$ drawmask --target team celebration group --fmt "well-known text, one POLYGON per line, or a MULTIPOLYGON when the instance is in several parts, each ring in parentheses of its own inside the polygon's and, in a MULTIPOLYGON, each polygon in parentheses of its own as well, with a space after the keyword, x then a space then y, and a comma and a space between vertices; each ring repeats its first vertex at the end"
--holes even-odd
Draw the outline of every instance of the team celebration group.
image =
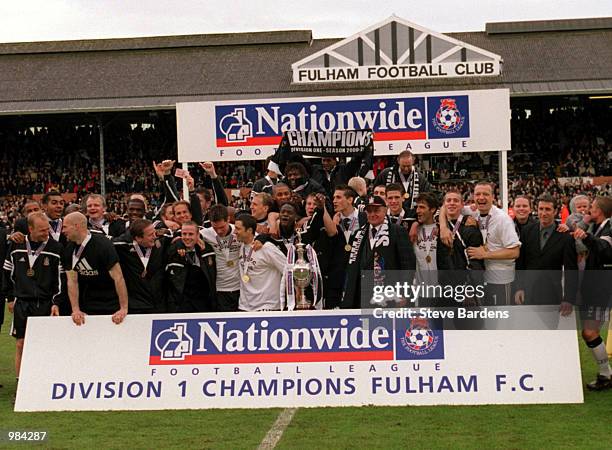
POLYGON ((48 191, 40 201, 28 200, 12 230, 0 230, 0 256, 4 257, 2 290, 13 316, 13 335, 17 339, 16 368, 18 377, 27 320, 30 316, 69 315, 76 326, 86 324, 88 315, 108 315, 119 325, 131 314, 278 311, 282 310, 422 306, 433 307, 531 305, 558 305, 562 317, 577 311, 581 320, 583 337, 598 366, 600 375, 586 387, 595 390, 612 389, 612 373, 600 329, 610 316, 612 284, 605 274, 612 261, 612 199, 606 196, 592 198, 579 194, 570 201, 570 216, 561 218, 556 199, 546 193, 536 199, 521 197, 513 198, 512 217, 498 206, 494 187, 489 181, 475 182, 468 193, 452 187, 443 192, 433 192, 425 176, 416 168, 413 154, 404 150, 393 165, 382 171, 369 183, 357 161, 344 162, 325 156, 319 165, 293 161, 281 168, 272 161, 266 176, 255 183, 249 197, 249 211, 229 207, 225 189, 211 162, 200 163, 206 176, 195 181, 188 172, 174 169, 174 161, 153 162, 162 198, 161 206, 151 213, 146 196, 133 194, 127 198, 127 215, 121 218, 106 210, 105 196, 89 193, 80 204, 67 204, 58 191, 48 191), (483 285, 483 295, 477 298, 443 298, 436 294, 409 299, 398 296, 374 302, 371 287, 391 284, 396 281, 424 285, 483 285), (189 190, 188 200, 182 200, 176 183, 182 179, 189 190))

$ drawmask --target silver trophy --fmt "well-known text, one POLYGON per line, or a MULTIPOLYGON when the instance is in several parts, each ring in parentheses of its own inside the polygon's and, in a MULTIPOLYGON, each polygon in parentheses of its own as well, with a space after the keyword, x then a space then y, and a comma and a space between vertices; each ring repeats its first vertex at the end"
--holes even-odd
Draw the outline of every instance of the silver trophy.
POLYGON ((297 243, 295 243, 297 258, 292 268, 295 287, 295 310, 308 310, 313 309, 313 302, 308 299, 305 294, 305 288, 310 285, 313 274, 313 270, 311 265, 305 258, 305 244, 302 243, 301 238, 301 232, 297 231, 297 243))

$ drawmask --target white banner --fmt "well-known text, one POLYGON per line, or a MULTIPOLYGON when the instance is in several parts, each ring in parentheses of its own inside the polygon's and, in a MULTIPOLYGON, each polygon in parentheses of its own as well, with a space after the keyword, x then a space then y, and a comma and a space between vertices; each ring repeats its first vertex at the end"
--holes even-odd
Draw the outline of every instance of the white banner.
POLYGON ((556 179, 560 186, 571 185, 575 185, 580 186, 583 184, 593 184, 593 178, 591 177, 560 177, 556 179))
MULTIPOLYGON (((109 316, 88 316, 83 327, 73 325, 70 318, 29 318, 15 411, 90 410, 130 410, 395 405, 577 403, 583 401, 576 329, 544 331, 517 330, 460 331, 431 329, 408 319, 379 319, 352 310, 308 312, 210 315, 204 314, 130 315, 122 325, 114 325, 109 316)), ((561 319, 565 326, 576 322, 573 316, 561 319)))
POLYGON ((334 96, 303 98, 287 98, 181 103, 177 103, 177 124, 178 158, 180 162, 249 160, 262 159, 273 154, 281 140, 283 132, 291 130, 313 131, 372 130, 374 134, 374 146, 376 155, 395 155, 406 149, 418 154, 511 150, 509 89, 388 94, 353 96, 334 96))

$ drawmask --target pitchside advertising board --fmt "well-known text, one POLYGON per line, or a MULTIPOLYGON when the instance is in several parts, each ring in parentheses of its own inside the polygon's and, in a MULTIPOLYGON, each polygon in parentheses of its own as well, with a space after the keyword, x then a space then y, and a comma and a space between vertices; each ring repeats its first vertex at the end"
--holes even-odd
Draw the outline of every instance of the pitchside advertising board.
POLYGON ((25 350, 15 406, 16 411, 87 410, 128 410, 396 405, 557 403, 583 402, 576 330, 571 328, 542 331, 486 330, 436 330, 410 320, 367 315, 357 310, 308 312, 210 315, 206 314, 131 315, 119 326, 113 324, 108 316, 88 317, 84 326, 74 326, 69 318, 31 318, 28 322, 25 350))
POLYGON ((356 96, 335 96, 311 98, 286 98, 232 101, 177 103, 178 158, 181 162, 246 160, 263 159, 275 152, 285 131, 319 131, 372 130, 374 134, 374 147, 376 155, 394 155, 406 149, 419 154, 510 150, 510 116, 509 93, 508 89, 356 96))

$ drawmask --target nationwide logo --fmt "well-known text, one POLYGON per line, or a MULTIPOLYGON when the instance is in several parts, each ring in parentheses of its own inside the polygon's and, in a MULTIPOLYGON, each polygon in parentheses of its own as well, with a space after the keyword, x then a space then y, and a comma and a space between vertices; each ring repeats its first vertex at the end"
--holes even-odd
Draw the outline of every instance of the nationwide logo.
POLYGON ((246 117, 246 112, 244 108, 236 108, 233 112, 224 116, 219 123, 219 127, 225 138, 226 142, 237 143, 242 143, 247 142, 248 139, 253 137, 252 124, 246 117))
MULTIPOLYGON (((153 320, 152 326, 149 364, 154 365, 268 363, 353 361, 369 361, 403 359, 419 359, 419 355, 409 354, 395 354, 400 345, 395 343, 393 321, 357 315, 321 315, 305 316, 301 315, 292 317, 245 318, 166 320, 153 320)), ((432 359, 430 354, 424 359, 432 359)))
POLYGON ((375 141, 396 141, 459 138, 469 137, 469 100, 467 95, 460 95, 448 100, 454 101, 453 107, 447 104, 441 112, 441 97, 404 97, 377 99, 345 100, 234 105, 215 105, 216 127, 216 143, 218 148, 262 146, 278 146, 285 131, 319 131, 326 132, 356 130, 373 130, 375 141))
POLYGON ((193 350, 193 339, 187 332, 187 325, 184 321, 183 323, 177 323, 167 329, 161 331, 155 338, 155 347, 159 352, 162 359, 168 361, 177 361, 184 360, 186 356, 191 355, 193 350))

